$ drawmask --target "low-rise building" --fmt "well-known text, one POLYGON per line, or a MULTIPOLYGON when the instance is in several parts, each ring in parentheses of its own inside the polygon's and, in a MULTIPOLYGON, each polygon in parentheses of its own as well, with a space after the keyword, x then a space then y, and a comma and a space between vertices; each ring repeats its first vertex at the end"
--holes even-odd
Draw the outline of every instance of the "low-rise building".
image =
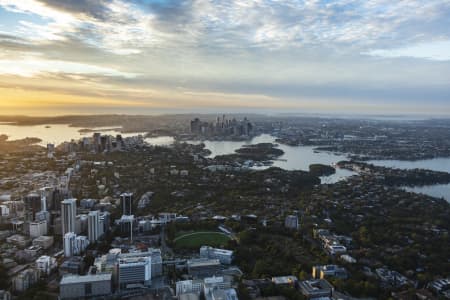
POLYGON ((64 300, 67 299, 77 299, 99 297, 106 296, 110 296, 112 293, 112 274, 108 273, 101 273, 103 274, 87 275, 82 276, 76 275, 67 275, 62 278, 60 284, 60 298, 64 300))
POLYGON ((192 259, 187 261, 188 273, 190 275, 194 277, 208 277, 216 275, 220 270, 221 265, 219 260, 217 259, 211 259, 201 258, 199 259, 192 259))
POLYGON ((231 287, 231 281, 227 280, 223 277, 210 277, 204 279, 203 292, 206 300, 237 300, 237 296, 235 291, 231 287))
POLYGON ((9 243, 17 246, 23 248, 30 244, 30 240, 25 237, 25 236, 17 234, 11 236, 6 239, 7 243, 9 243))
POLYGON ((50 248, 53 245, 54 241, 54 237, 52 236, 41 236, 39 237, 34 239, 32 243, 33 246, 36 246, 40 247, 45 250, 50 248))
POLYGON ((199 280, 187 280, 183 281, 180 281, 176 282, 176 295, 180 300, 180 296, 184 294, 193 294, 200 295, 203 289, 203 281, 199 280))
POLYGON ((289 229, 293 229, 297 230, 298 229, 300 225, 299 226, 299 221, 298 216, 294 215, 288 215, 285 219, 285 227, 289 229))
POLYGON ((48 256, 40 256, 36 261, 36 268, 40 271, 41 275, 50 275, 50 274, 57 266, 56 259, 52 257, 48 256))
POLYGON ((308 299, 318 299, 327 297, 331 298, 334 291, 334 287, 327 281, 323 279, 320 279, 316 280, 311 280, 303 281, 299 283, 300 289, 303 295, 308 299))
POLYGON ((382 284, 386 286, 399 287, 405 285, 408 281, 406 277, 396 271, 387 269, 388 268, 379 268, 375 270, 375 271, 378 276, 382 282, 382 284))
POLYGON ((66 260, 60 265, 59 270, 60 275, 71 274, 80 274, 80 272, 84 269, 84 265, 85 265, 82 257, 77 256, 73 256, 66 260))
POLYGON ((348 263, 353 264, 357 262, 357 260, 351 256, 347 254, 344 254, 340 256, 340 259, 345 262, 348 263))
POLYGON ((272 282, 276 285, 294 286, 297 284, 298 280, 296 276, 282 276, 278 277, 272 277, 272 282))
POLYGON ((450 299, 450 278, 446 278, 448 279, 438 279, 433 281, 428 284, 428 288, 434 293, 438 296, 443 296, 447 298, 448 299, 450 299))
POLYGON ((327 277, 333 277, 337 278, 344 279, 348 278, 348 273, 346 269, 342 267, 340 267, 336 265, 320 265, 316 266, 313 266, 312 271, 312 277, 315 279, 324 279, 327 277))
POLYGON ((201 258, 212 259, 217 259, 223 264, 231 264, 233 259, 233 251, 229 250, 222 249, 210 247, 211 246, 202 246, 200 249, 200 256, 201 258))
POLYGON ((19 292, 23 292, 25 291, 38 282, 39 278, 39 271, 36 269, 32 268, 28 268, 28 269, 22 271, 12 279, 12 287, 13 291, 19 292))
POLYGON ((27 248, 24 251, 29 257, 34 258, 38 256, 38 254, 40 254, 42 250, 42 248, 38 246, 31 246, 27 248))
POLYGON ((339 245, 327 245, 326 248, 325 248, 330 255, 335 255, 342 254, 347 252, 347 248, 345 246, 339 245))

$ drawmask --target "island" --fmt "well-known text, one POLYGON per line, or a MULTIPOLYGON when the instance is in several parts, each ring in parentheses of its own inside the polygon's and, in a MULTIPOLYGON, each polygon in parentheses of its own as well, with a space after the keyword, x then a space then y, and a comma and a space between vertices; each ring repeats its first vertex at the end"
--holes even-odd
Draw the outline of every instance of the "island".
POLYGON ((234 154, 222 155, 215 157, 216 160, 220 162, 232 162, 230 161, 241 162, 248 161, 263 162, 269 165, 269 162, 284 154, 283 150, 277 148, 278 146, 277 144, 267 143, 260 143, 258 144, 246 145, 241 148, 236 150, 234 154))
POLYGON ((313 164, 309 165, 309 173, 315 176, 328 176, 334 174, 336 171, 334 167, 328 165, 318 164, 313 164))

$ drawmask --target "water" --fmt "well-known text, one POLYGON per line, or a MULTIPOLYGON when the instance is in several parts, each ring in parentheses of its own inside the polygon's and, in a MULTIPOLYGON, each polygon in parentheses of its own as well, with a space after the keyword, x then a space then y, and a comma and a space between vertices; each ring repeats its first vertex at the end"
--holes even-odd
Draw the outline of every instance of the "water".
POLYGON ((435 171, 446 172, 450 173, 450 158, 435 158, 433 159, 429 159, 414 161, 387 160, 372 160, 367 162, 377 166, 381 166, 385 167, 401 169, 415 169, 415 168, 432 170, 435 171))
POLYGON ((423 194, 437 198, 443 198, 449 202, 450 202, 450 184, 438 184, 434 185, 425 186, 407 187, 403 187, 401 188, 409 192, 415 192, 413 193, 423 194))
MULTIPOLYGON (((378 166, 401 169, 413 169, 417 168, 450 173, 450 158, 433 158, 435 159, 430 159, 414 161, 386 160, 376 160, 369 161, 367 162, 378 166)), ((423 194, 438 198, 443 198, 450 202, 450 184, 437 184, 435 185, 422 186, 410 187, 401 187, 405 190, 411 192, 423 194)))
MULTIPOLYGON (((280 144, 278 148, 284 151, 284 154, 274 161, 272 166, 281 168, 287 170, 298 170, 309 171, 309 164, 317 164, 332 165, 342 160, 346 160, 347 156, 335 154, 330 152, 320 152, 314 151, 315 146, 291 146, 280 144)), ((275 143, 275 137, 267 134, 263 134, 248 141, 203 141, 205 148, 211 151, 210 157, 215 157, 219 155, 233 154, 236 150, 241 148, 246 145, 261 143, 275 143)), ((336 169, 336 173, 332 175, 321 177, 321 182, 324 183, 331 184, 356 174, 355 172, 342 169, 336 169)), ((266 166, 264 167, 255 167, 255 169, 262 169, 269 168, 266 166)), ((190 143, 200 143, 197 141, 190 141, 190 143)))
MULTIPOLYGON (((43 141, 39 144, 45 147, 47 143, 59 144, 65 141, 76 140, 87 136, 91 136, 94 132, 79 132, 85 127, 71 127, 66 124, 36 125, 34 126, 17 126, 11 123, 0 123, 0 134, 7 134, 10 140, 14 140, 23 139, 29 137, 38 137, 43 141)), ((314 151, 314 146, 291 146, 279 144, 279 148, 285 152, 279 159, 274 161, 273 166, 282 168, 288 170, 301 170, 308 171, 310 164, 318 163, 327 165, 331 165, 347 158, 345 155, 341 155, 328 152, 320 152, 314 151)), ((372 164, 391 168, 410 169, 419 168, 446 172, 450 173, 450 158, 437 158, 417 161, 381 160, 368 161, 372 164)), ((212 152, 210 156, 231 154, 245 145, 260 143, 275 143, 275 138, 270 135, 264 134, 247 141, 204 141, 205 147, 212 152)), ((450 184, 438 185, 416 187, 405 187, 405 189, 413 192, 422 193, 439 198, 443 197, 450 202, 450 184)), ((356 174, 357 173, 342 169, 336 169, 336 173, 330 176, 321 177, 321 182, 331 184, 356 174)), ((169 136, 146 138, 145 141, 152 145, 165 146, 169 146, 174 143, 174 138, 169 136)), ((133 136, 146 133, 122 133, 112 129, 116 128, 120 130, 120 126, 109 126, 105 127, 92 128, 104 134, 112 135, 121 134, 125 137, 133 136)), ((191 143, 201 143, 198 141, 191 141, 191 143)), ((261 169, 268 167, 255 167, 261 169)))
MULTIPOLYGON (((0 124, 0 135, 3 134, 7 135, 10 141, 23 139, 29 137, 33 137, 40 138, 42 141, 38 144, 45 147, 48 143, 52 143, 58 145, 66 141, 77 140, 83 137, 92 136, 93 132, 80 132, 81 129, 85 129, 85 127, 71 127, 66 124, 36 125, 32 126, 20 126, 9 124, 4 124, 0 124)), ((110 130, 114 128, 120 128, 120 126, 110 126, 106 127, 91 128, 97 130, 103 134, 112 135, 121 134, 124 138, 144 133, 120 133, 120 131, 110 130)))

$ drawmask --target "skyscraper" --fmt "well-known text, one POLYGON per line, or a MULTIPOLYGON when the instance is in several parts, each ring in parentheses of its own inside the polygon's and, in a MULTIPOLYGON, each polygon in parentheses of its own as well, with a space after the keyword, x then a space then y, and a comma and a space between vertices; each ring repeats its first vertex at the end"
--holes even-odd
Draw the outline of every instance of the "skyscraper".
POLYGON ((64 253, 65 257, 70 257, 76 254, 76 234, 73 232, 68 232, 63 236, 64 238, 64 253))
POLYGON ((72 232, 76 232, 76 199, 65 199, 65 200, 61 202, 61 217, 62 233, 63 237, 66 233, 72 232))
POLYGON ((47 206, 50 206, 52 204, 53 196, 54 189, 51 187, 45 187, 40 189, 41 199, 41 211, 46 211, 50 208, 47 206))
POLYGON ((41 197, 36 193, 32 193, 24 197, 25 220, 26 221, 30 222, 34 221, 35 215, 35 214, 41 210, 41 197))
POLYGON ((122 209, 122 214, 125 215, 132 215, 132 209, 133 197, 133 193, 124 193, 120 195, 121 201, 120 201, 122 209))
POLYGON ((95 243, 98 239, 100 235, 100 220, 99 211, 90 211, 88 215, 88 236, 89 240, 91 243, 95 243))

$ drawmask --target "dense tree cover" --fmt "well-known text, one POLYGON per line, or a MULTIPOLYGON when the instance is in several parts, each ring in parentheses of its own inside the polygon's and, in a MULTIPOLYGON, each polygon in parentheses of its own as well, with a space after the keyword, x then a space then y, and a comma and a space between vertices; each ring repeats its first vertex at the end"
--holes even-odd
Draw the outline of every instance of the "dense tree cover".
POLYGON ((215 158, 215 159, 221 162, 231 162, 247 160, 261 161, 265 161, 275 158, 273 157, 278 157, 284 154, 283 150, 276 148, 276 145, 271 143, 260 143, 253 145, 246 145, 239 149, 235 151, 237 153, 219 156, 215 158))
POLYGON ((7 271, 3 264, 0 264, 0 280, 1 278, 0 283, 0 290, 8 289, 8 281, 3 279, 8 278, 7 271))
POLYGON ((242 231, 239 235, 239 244, 236 250, 235 257, 235 261, 249 278, 263 278, 275 276, 282 276, 291 274, 298 275, 302 271, 309 273, 314 264, 327 263, 328 259, 321 251, 303 242, 303 239, 296 237, 293 233, 290 237, 289 234, 281 235, 269 232, 263 228, 258 229, 242 231))
POLYGON ((332 167, 328 165, 318 164, 311 164, 309 167, 309 171, 311 175, 316 176, 328 176, 333 174, 336 172, 335 168, 332 167))

